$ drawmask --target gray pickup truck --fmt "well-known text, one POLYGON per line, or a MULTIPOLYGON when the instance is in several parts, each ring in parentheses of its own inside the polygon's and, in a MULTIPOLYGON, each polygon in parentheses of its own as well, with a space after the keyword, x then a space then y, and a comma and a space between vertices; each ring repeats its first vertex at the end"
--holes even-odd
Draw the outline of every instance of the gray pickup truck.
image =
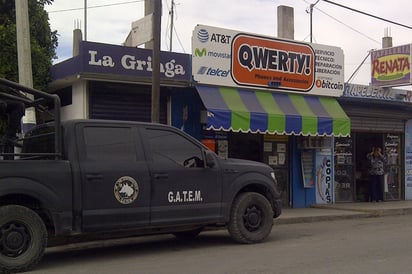
POLYGON ((34 267, 40 260, 51 239, 61 237, 69 239, 75 235, 91 236, 105 233, 115 237, 119 235, 141 235, 171 233, 181 238, 194 237, 208 227, 226 227, 234 240, 241 243, 254 243, 262 241, 270 234, 274 219, 281 214, 281 200, 276 188, 275 174, 269 166, 261 163, 236 159, 221 159, 195 139, 178 129, 165 125, 149 123, 99 120, 82 120, 60 121, 60 101, 58 96, 25 87, 0 78, 0 114, 2 118, 0 154, 0 271, 25 271, 34 267), (36 126, 19 139, 15 135, 17 127, 15 121, 20 121, 24 107, 37 107, 44 116, 43 123, 36 126), (29 99, 25 94, 33 94, 35 99, 29 99))

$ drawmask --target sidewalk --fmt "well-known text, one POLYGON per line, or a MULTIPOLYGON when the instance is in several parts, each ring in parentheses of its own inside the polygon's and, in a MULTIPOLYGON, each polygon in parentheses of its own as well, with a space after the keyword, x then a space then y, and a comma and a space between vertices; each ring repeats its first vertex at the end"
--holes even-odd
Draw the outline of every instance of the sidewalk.
POLYGON ((392 215, 401 215, 412 214, 412 201, 389 201, 391 202, 371 203, 366 202, 360 203, 344 203, 320 205, 315 205, 309 208, 301 208, 283 209, 280 217, 274 220, 276 224, 286 224, 299 223, 346 219, 376 217, 392 215))

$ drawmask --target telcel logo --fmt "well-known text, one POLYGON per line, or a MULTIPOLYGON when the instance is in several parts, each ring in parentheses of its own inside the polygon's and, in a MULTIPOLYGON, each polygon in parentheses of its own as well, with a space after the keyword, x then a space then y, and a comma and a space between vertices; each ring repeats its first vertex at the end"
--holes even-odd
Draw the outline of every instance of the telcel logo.
POLYGON ((228 77, 229 73, 230 75, 230 70, 222 70, 218 68, 207 67, 205 66, 201 66, 198 71, 197 74, 204 75, 220 77, 228 77))

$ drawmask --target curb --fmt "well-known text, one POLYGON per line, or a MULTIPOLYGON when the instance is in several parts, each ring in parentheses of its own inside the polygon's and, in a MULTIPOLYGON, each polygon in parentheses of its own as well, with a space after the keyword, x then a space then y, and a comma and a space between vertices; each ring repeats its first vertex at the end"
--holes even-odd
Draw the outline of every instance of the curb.
POLYGON ((283 224, 288 224, 309 223, 325 221, 346 220, 348 219, 367 218, 376 217, 376 215, 372 213, 362 212, 357 212, 359 213, 347 214, 326 215, 320 216, 307 216, 279 218, 274 220, 274 224, 282 225, 283 224))
POLYGON ((406 207, 408 208, 351 208, 335 206, 335 207, 319 205, 315 205, 310 208, 324 209, 333 210, 337 210, 355 212, 360 212, 369 214, 376 217, 382 216, 397 215, 407 215, 412 214, 412 208, 406 207))
POLYGON ((281 216, 273 221, 276 225, 287 224, 308 223, 326 221, 342 220, 362 218, 373 218, 386 216, 407 215, 412 215, 412 208, 409 207, 403 208, 356 208, 337 206, 323 205, 315 205, 310 208, 312 210, 307 212, 303 211, 299 214, 288 216, 281 216), (315 211, 319 208, 319 212, 315 211))

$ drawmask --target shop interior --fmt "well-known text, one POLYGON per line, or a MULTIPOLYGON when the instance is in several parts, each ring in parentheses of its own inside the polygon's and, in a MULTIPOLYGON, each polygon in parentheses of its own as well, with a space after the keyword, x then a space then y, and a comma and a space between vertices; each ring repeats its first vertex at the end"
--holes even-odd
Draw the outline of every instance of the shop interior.
MULTIPOLYGON (((290 202, 289 169, 289 153, 288 136, 269 135, 246 133, 238 133, 230 132, 227 134, 228 152, 229 150, 228 156, 231 158, 237 158, 251 160, 265 163, 269 165, 274 169, 276 176, 278 189, 281 195, 283 206, 288 207, 290 206, 290 202)), ((222 142, 220 139, 217 143, 222 142)))
POLYGON ((351 138, 335 138, 335 198, 336 202, 369 202, 369 163, 365 155, 371 152, 374 147, 381 147, 387 158, 387 162, 385 170, 384 196, 385 200, 399 200, 401 196, 401 185, 400 181, 401 175, 401 135, 388 133, 374 133, 354 132, 351 138))
POLYGON ((355 160, 356 158, 355 167, 356 172, 355 175, 356 191, 355 195, 356 201, 363 202, 369 201, 369 172, 368 174, 369 166, 369 162, 367 158, 367 154, 371 152, 374 147, 382 147, 383 139, 382 134, 370 133, 355 133, 355 160))

